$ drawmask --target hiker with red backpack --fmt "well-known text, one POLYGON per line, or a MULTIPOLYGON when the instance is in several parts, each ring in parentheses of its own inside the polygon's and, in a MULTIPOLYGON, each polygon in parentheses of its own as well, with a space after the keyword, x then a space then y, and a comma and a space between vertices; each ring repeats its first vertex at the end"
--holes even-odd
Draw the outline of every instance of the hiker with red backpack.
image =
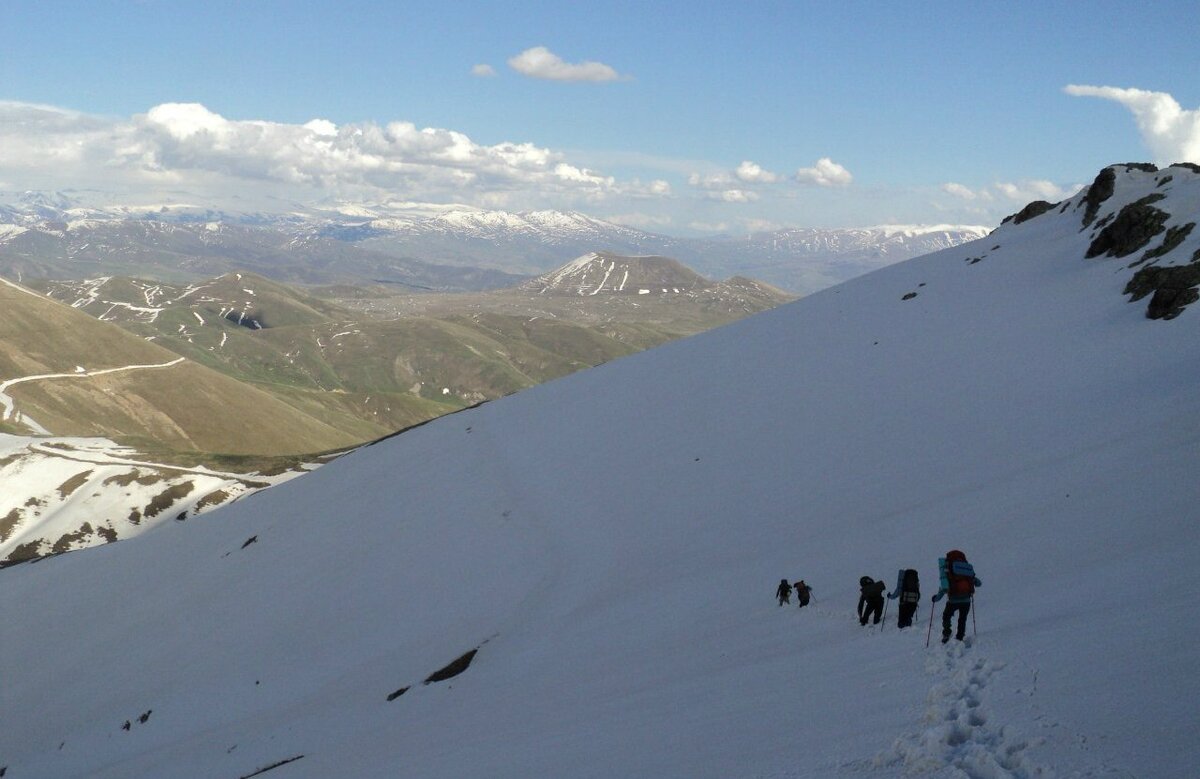
POLYGON ((886 596, 890 600, 899 599, 899 606, 898 627, 902 629, 912 625, 914 615, 919 605, 920 594, 918 572, 913 569, 901 569, 898 574, 896 588, 886 596))
POLYGON ((943 596, 949 598, 942 619, 943 632, 942 643, 948 642, 951 632, 951 621, 956 612, 958 616, 955 636, 958 641, 964 640, 966 622, 972 603, 975 588, 981 586, 981 582, 974 574, 973 566, 968 562, 964 553, 958 550, 952 550, 939 560, 940 590, 932 599, 936 604, 943 596))

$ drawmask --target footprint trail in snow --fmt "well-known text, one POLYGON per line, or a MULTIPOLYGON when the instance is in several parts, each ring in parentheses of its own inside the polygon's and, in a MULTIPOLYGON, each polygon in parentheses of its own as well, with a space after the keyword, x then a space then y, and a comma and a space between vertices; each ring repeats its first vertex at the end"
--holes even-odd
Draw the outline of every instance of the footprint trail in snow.
POLYGON ((963 777, 969 779, 990 779, 1002 777, 1025 779, 1054 776, 1053 770, 1032 763, 1026 750, 1040 741, 1027 739, 1010 727, 994 721, 988 705, 988 688, 993 676, 1005 667, 1004 663, 975 654, 968 645, 953 644, 944 652, 934 652, 926 662, 926 672, 937 679, 926 698, 925 715, 917 731, 898 738, 890 750, 876 758, 875 766, 897 768, 908 774, 941 777, 963 777))

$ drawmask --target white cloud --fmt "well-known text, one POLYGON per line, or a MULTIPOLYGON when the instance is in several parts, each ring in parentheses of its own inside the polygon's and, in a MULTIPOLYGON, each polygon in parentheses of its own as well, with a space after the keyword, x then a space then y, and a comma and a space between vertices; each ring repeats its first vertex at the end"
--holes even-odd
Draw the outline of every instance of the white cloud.
POLYGON ((471 71, 472 75, 479 77, 488 78, 498 76, 495 70, 490 64, 477 64, 472 67, 471 71))
POLYGON ((846 168, 826 157, 819 159, 813 167, 800 169, 796 172, 795 176, 798 181, 826 187, 847 187, 853 182, 853 176, 846 168))
POLYGON ((558 163, 554 169, 555 175, 565 181, 587 184, 603 188, 610 188, 616 185, 613 177, 599 175, 587 169, 583 169, 564 163, 558 163))
POLYGON ((984 187, 972 188, 956 182, 941 184, 940 191, 953 197, 953 202, 945 198, 935 198, 927 204, 931 209, 942 214, 941 220, 962 224, 995 224, 1012 212, 1014 206, 1022 206, 1036 200, 1059 202, 1073 196, 1082 188, 1082 184, 1071 184, 1061 185, 1047 180, 1026 179, 1014 181, 1000 181, 984 187))
POLYGON ((1170 94, 1131 88, 1118 88, 1105 86, 1068 85, 1063 89, 1068 95, 1105 98, 1122 104, 1133 113, 1144 142, 1159 164, 1182 162, 1200 163, 1200 109, 1185 111, 1170 94))
POLYGON ((773 184, 779 180, 779 176, 764 169, 753 161, 743 161, 734 171, 730 172, 723 171, 703 174, 696 172, 692 172, 687 179, 690 186, 702 189, 715 190, 726 190, 738 188, 742 185, 773 184))
POLYGON ((337 126, 332 122, 322 119, 313 119, 302 126, 319 136, 333 137, 337 135, 337 126))
POLYGON ((1033 200, 1044 200, 1057 202, 1071 196, 1080 189, 1080 185, 1074 185, 1069 188, 1063 188, 1052 182, 1044 180, 1025 180, 1017 183, 1005 182, 999 182, 994 185, 994 189, 1001 195, 1013 201, 1021 203, 1027 203, 1033 200))
POLYGON ((615 69, 608 65, 598 62, 588 61, 577 64, 567 63, 543 45, 526 50, 508 60, 508 64, 519 73, 533 78, 562 81, 582 82, 603 82, 619 80, 623 78, 615 69))
POLYGON ((956 197, 970 201, 978 198, 979 194, 965 186, 954 182, 949 182, 942 185, 942 190, 956 197))
POLYGON ((734 183, 734 179, 730 174, 722 172, 723 173, 704 174, 693 172, 688 177, 687 181, 690 186, 703 189, 723 189, 728 188, 734 183))
POLYGON ((775 174, 765 170, 755 163, 751 161, 743 161, 736 170, 734 175, 741 181, 747 183, 761 183, 768 184, 776 182, 779 177, 775 174))
POLYGON ((710 191, 705 194, 709 199, 722 201, 728 203, 748 203, 758 201, 760 196, 756 192, 739 189, 722 190, 710 191))
POLYGON ((336 124, 320 117, 303 124, 229 119, 197 103, 166 103, 126 119, 97 117, 47 106, 0 101, 0 179, 28 189, 92 188, 112 192, 184 191, 218 200, 252 197, 281 197, 300 200, 328 197, 348 199, 385 198, 468 203, 482 207, 571 207, 572 201, 660 198, 671 194, 667 181, 623 181, 569 161, 564 154, 529 143, 478 144, 461 132, 438 128, 420 128, 408 122, 336 124))

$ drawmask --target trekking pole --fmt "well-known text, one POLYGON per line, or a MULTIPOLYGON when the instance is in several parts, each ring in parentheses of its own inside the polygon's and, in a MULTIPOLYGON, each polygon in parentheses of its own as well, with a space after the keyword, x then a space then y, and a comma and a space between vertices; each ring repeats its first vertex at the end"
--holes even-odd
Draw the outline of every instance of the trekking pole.
POLYGON ((891 604, 885 599, 885 606, 881 620, 880 631, 881 634, 886 626, 886 618, 888 607, 891 604))
POLYGON ((974 605, 973 594, 971 597, 971 610, 973 633, 973 637, 977 637, 976 613, 974 605))
POLYGON ((929 628, 927 634, 926 649, 930 643, 933 620, 935 609, 931 606, 930 612, 930 617, 929 628))

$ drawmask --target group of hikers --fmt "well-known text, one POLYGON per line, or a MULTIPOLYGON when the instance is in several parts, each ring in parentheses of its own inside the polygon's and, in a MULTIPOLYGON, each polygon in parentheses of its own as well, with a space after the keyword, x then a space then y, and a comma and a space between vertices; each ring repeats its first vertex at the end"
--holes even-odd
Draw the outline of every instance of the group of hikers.
POLYGON ((793 585, 788 583, 787 579, 782 579, 776 593, 780 606, 790 603, 790 596, 793 591, 797 594, 799 607, 803 607, 809 604, 811 598, 812 588, 807 585, 803 580, 798 581, 793 585))
MULTIPOLYGON (((952 550, 938 560, 940 589, 931 599, 935 603, 947 597, 947 603, 942 615, 942 642, 947 643, 952 633, 959 642, 964 639, 967 618, 970 612, 975 588, 981 585, 964 553, 958 550, 952 550), (952 622, 957 615, 956 631, 952 631, 952 622)), ((879 624, 885 608, 885 599, 898 601, 898 627, 902 629, 911 626, 920 601, 919 573, 913 569, 900 569, 894 589, 885 595, 886 585, 867 576, 860 577, 860 595, 857 612, 860 625, 879 624)), ((810 603, 812 589, 802 580, 791 584, 785 579, 781 579, 776 594, 780 607, 790 603, 791 592, 796 593, 800 608, 810 603)))

